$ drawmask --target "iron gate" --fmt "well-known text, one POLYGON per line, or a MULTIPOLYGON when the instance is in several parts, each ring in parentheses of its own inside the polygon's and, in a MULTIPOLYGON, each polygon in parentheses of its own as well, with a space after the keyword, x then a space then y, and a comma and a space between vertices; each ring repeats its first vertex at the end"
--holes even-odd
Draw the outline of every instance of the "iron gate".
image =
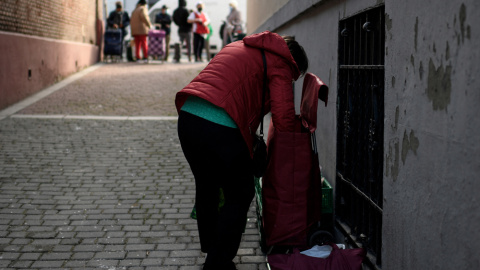
POLYGON ((336 222, 351 243, 360 246, 367 248, 370 261, 374 268, 381 268, 382 224, 383 174, 384 90, 384 66, 385 52, 384 5, 363 12, 339 22, 339 59, 337 110, 337 164, 336 187, 336 222))

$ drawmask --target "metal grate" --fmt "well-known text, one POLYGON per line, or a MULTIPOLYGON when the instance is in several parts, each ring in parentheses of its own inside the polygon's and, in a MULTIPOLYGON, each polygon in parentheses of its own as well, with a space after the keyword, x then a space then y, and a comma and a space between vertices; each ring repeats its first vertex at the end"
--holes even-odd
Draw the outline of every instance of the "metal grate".
POLYGON ((339 60, 337 114, 337 161, 336 194, 336 218, 337 224, 347 236, 352 243, 367 248, 371 265, 375 268, 381 268, 383 175, 384 70, 385 49, 384 6, 380 6, 340 21, 339 26, 339 60))

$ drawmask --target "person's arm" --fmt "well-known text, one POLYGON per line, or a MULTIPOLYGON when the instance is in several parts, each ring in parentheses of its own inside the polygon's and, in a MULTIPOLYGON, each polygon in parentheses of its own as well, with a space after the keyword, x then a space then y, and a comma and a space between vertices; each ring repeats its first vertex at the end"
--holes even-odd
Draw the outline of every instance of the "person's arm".
POLYGON ((205 12, 204 14, 206 21, 202 23, 206 26, 209 24, 210 24, 210 20, 207 14, 205 12))
POLYGON ((270 98, 270 103, 272 118, 275 128, 281 131, 293 131, 295 124, 295 118, 294 95, 292 85, 292 76, 284 76, 291 73, 290 67, 285 64, 278 66, 271 66, 270 64, 268 69, 270 98))
POLYGON ((167 14, 165 16, 165 25, 166 23, 167 27, 171 27, 170 26, 172 22, 171 16, 167 14))
POLYGON ((189 23, 193 23, 197 22, 197 20, 195 16, 195 12, 191 12, 187 19, 188 24, 189 23))
POLYGON ((110 27, 114 27, 114 16, 115 16, 114 12, 111 12, 109 15, 109 16, 107 20, 107 26, 110 27))
POLYGON ((143 8, 143 14, 142 18, 141 18, 144 23, 145 23, 148 28, 151 28, 152 26, 151 22, 148 15, 147 10, 146 8, 143 8))
POLYGON ((123 15, 123 27, 126 27, 130 25, 130 18, 127 12, 124 12, 123 15))

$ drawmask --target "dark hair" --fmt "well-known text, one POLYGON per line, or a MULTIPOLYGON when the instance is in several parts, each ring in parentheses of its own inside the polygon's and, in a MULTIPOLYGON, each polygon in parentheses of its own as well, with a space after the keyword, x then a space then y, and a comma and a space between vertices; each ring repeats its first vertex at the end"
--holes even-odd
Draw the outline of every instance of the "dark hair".
POLYGON ((147 3, 147 1, 145 0, 139 0, 137 4, 138 5, 146 5, 147 3))
POLYGON ((308 58, 302 46, 296 41, 294 36, 282 36, 282 37, 285 41, 286 42, 290 52, 294 59, 301 74, 304 75, 306 72, 308 68, 308 58))

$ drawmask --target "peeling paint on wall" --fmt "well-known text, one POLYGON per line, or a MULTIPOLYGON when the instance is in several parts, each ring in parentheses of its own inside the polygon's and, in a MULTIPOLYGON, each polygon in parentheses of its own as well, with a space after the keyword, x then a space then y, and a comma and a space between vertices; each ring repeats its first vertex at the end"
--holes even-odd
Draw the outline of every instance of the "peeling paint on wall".
POLYGON ((385 14, 385 24, 387 31, 390 31, 392 27, 392 19, 390 19, 389 14, 385 14))
POLYGON ((399 115, 399 108, 397 105, 395 113, 395 125, 392 125, 392 128, 394 132, 396 132, 398 127, 399 115))
POLYGON ((420 80, 423 80, 423 74, 424 72, 423 63, 424 62, 420 61, 419 70, 420 80))
POLYGON ((419 146, 419 141, 417 137, 415 135, 413 129, 408 137, 407 132, 405 129, 402 145, 402 163, 405 165, 406 158, 409 151, 412 150, 416 156, 417 154, 417 150, 419 146))
POLYGON ((452 67, 449 65, 444 69, 443 64, 437 69, 434 64, 432 59, 430 57, 429 66, 428 76, 427 97, 432 101, 433 109, 436 110, 446 110, 448 105, 450 104, 451 94, 451 79, 452 67))
POLYGON ((465 34, 465 29, 466 11, 466 7, 462 2, 459 13, 460 27, 462 42, 462 43, 464 42, 465 34))
POLYGON ((386 159, 386 174, 387 178, 390 174, 394 182, 397 180, 399 172, 399 143, 397 138, 395 138, 390 141, 389 146, 389 150, 386 159))
POLYGON ((414 30, 414 45, 415 51, 417 51, 418 37, 418 26, 419 20, 418 22, 418 17, 416 17, 416 20, 414 30))

